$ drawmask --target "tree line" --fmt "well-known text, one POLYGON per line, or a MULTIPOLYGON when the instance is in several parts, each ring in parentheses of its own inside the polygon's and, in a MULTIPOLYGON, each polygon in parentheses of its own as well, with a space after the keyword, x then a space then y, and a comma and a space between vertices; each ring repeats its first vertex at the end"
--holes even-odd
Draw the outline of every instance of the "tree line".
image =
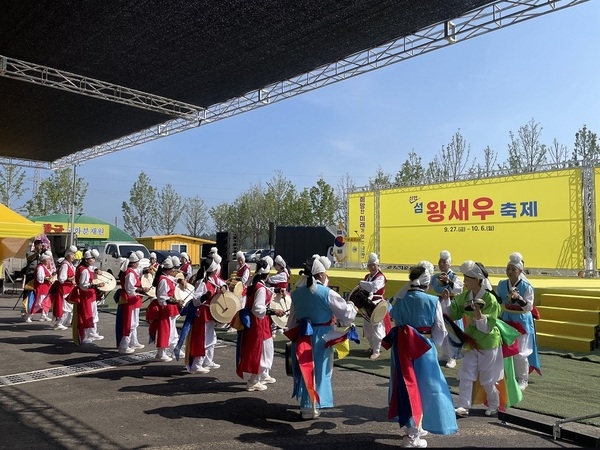
MULTIPOLYGON (((170 183, 158 190, 146 173, 142 170, 131 188, 128 201, 123 201, 121 207, 125 232, 140 238, 151 230, 160 235, 171 235, 180 224, 184 226, 189 236, 213 239, 217 231, 234 232, 242 246, 263 247, 268 241, 269 221, 275 225, 312 226, 324 226, 347 222, 348 194, 360 190, 347 172, 334 187, 320 177, 314 186, 300 190, 278 169, 272 178, 265 183, 253 183, 232 202, 225 202, 209 208, 199 195, 183 198, 170 183), (209 217, 214 225, 213 229, 208 228, 209 217)), ((518 174, 580 166, 585 163, 595 165, 600 161, 600 148, 597 135, 584 125, 575 134, 574 144, 571 149, 554 139, 550 144, 544 143, 541 138, 542 126, 532 118, 515 132, 509 131, 508 158, 498 163, 498 153, 487 146, 479 156, 472 156, 471 147, 459 129, 430 162, 424 163, 415 151, 411 151, 396 173, 387 173, 379 166, 376 173, 362 189, 370 191, 393 188, 440 183, 468 179, 518 174)), ((73 169, 63 168, 49 174, 21 209, 29 216, 60 214, 69 214, 74 197, 76 211, 82 211, 88 184, 81 177, 74 180, 77 196, 73 196, 73 169)), ((4 165, 0 167, 0 201, 9 207, 26 194, 24 169, 16 166, 4 165)))

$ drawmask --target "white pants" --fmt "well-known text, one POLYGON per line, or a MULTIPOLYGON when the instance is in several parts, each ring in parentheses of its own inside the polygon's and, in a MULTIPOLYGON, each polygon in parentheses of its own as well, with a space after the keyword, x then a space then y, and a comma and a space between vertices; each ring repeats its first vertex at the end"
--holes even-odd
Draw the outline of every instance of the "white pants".
POLYGON ((72 319, 73 305, 66 300, 69 294, 66 294, 63 299, 63 313, 62 317, 55 317, 56 321, 56 325, 70 326, 72 319))
POLYGON ((210 366, 214 361, 214 351, 217 341, 217 336, 215 330, 216 323, 212 320, 210 320, 205 323, 205 340, 204 344, 205 350, 205 355, 201 356, 195 357, 192 362, 192 371, 202 367, 210 366))
POLYGON ((499 393, 496 387, 496 383, 504 377, 504 364, 501 346, 493 349, 485 350, 473 350, 465 351, 462 365, 458 374, 459 382, 459 406, 468 409, 471 405, 473 382, 478 378, 487 395, 488 408, 496 410, 499 406, 499 393))
POLYGON ((93 329, 95 334, 97 334, 97 324, 99 321, 99 316, 97 306, 97 301, 93 301, 91 307, 92 305, 92 310, 94 327, 93 329))
POLYGON ((381 344, 382 340, 385 336, 385 326, 383 321, 378 323, 374 325, 369 321, 363 318, 363 334, 367 339, 374 354, 375 353, 380 353, 381 349, 381 344))
POLYGON ((261 354, 259 373, 255 374, 250 374, 249 382, 255 383, 261 379, 265 378, 266 376, 270 376, 270 371, 272 367, 274 356, 274 348, 273 339, 272 337, 263 341, 262 350, 262 356, 261 354))
POLYGON ((137 331, 139 324, 139 315, 140 309, 135 307, 132 311, 130 325, 130 336, 122 336, 121 340, 119 344, 119 349, 124 350, 139 343, 137 335, 137 331))

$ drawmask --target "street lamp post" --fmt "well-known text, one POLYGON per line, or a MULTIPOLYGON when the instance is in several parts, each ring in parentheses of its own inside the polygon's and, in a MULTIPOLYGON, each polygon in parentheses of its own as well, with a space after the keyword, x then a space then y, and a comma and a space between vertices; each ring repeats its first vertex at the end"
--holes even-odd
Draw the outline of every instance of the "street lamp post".
POLYGON ((74 163, 73 168, 73 182, 72 187, 71 210, 71 218, 70 237, 70 241, 69 245, 75 245, 74 222, 75 224, 75 207, 76 185, 76 166, 74 163))

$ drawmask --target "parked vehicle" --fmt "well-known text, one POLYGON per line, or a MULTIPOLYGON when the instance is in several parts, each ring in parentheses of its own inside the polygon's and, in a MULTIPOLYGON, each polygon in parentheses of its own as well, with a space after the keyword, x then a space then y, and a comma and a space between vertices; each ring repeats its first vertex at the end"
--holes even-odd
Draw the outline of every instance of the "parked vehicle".
POLYGON ((154 249, 156 250, 149 250, 149 252, 153 252, 155 253, 157 258, 156 259, 159 264, 163 262, 166 257, 171 256, 177 256, 181 261, 181 253, 177 251, 169 250, 158 250, 154 249))
POLYGON ((257 261, 260 259, 260 255, 263 250, 264 249, 256 249, 254 250, 249 250, 249 251, 245 253, 245 258, 248 263, 257 261))
POLYGON ((117 278, 122 264, 128 255, 133 251, 141 250, 144 255, 144 257, 140 260, 139 267, 143 268, 149 266, 149 250, 142 244, 130 242, 120 242, 113 241, 109 242, 106 242, 104 248, 99 250, 100 254, 96 261, 97 266, 102 270, 110 273, 117 278))
POLYGON ((273 260, 275 257, 274 250, 272 249, 263 249, 260 254, 257 260, 257 261, 267 256, 270 256, 273 260))

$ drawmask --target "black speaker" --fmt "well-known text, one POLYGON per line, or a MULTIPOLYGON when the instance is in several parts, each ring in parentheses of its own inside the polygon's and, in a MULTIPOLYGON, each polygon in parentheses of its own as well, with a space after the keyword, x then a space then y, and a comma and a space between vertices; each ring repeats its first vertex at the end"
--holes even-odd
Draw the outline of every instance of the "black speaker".
POLYGON ((207 257, 210 251, 210 250, 213 246, 213 244, 211 244, 205 243, 207 244, 202 244, 201 253, 201 258, 204 259, 207 257))
POLYGON ((228 252, 229 237, 229 233, 226 231, 222 232, 216 232, 216 246, 218 250, 219 255, 222 257, 223 261, 227 261, 231 258, 228 252))
POLYGON ((273 248, 275 241, 275 233, 274 222, 270 221, 268 225, 269 225, 268 242, 269 248, 273 248))

